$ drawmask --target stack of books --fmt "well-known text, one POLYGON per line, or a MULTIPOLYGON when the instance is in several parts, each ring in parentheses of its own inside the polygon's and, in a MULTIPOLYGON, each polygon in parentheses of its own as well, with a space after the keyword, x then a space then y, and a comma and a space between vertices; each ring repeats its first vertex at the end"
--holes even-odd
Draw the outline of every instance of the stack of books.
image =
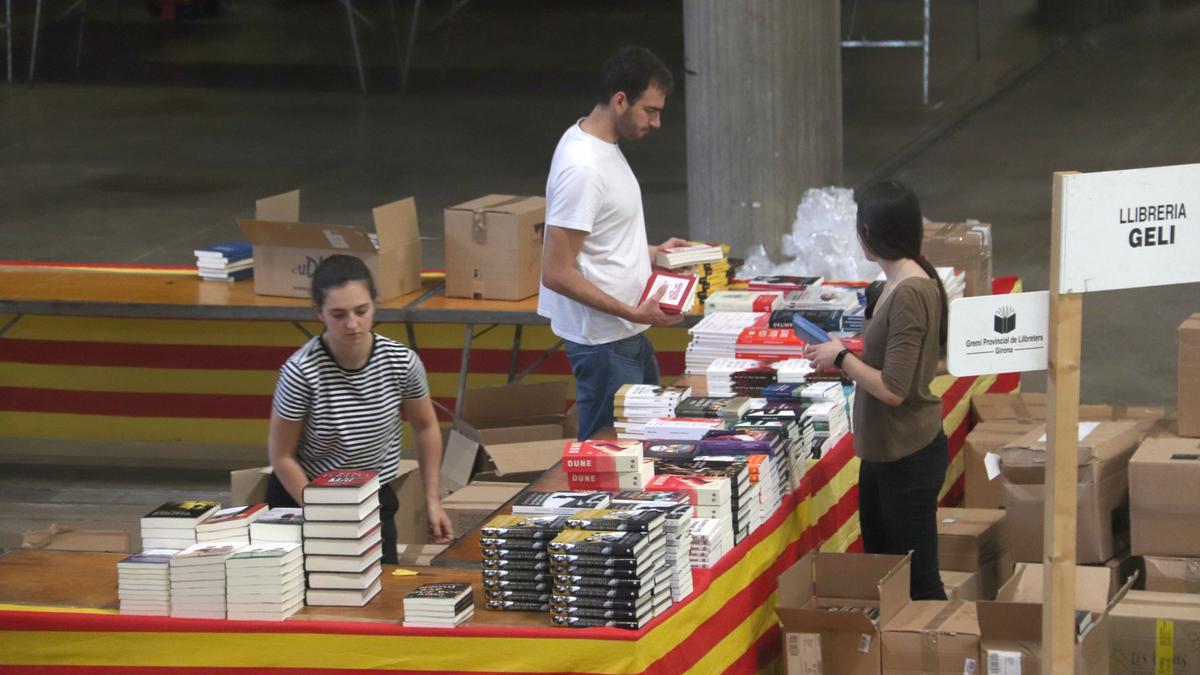
POLYGON ((691 338, 685 356, 685 374, 704 374, 712 361, 723 358, 731 358, 735 356, 738 338, 743 330, 761 321, 765 321, 769 314, 760 312, 716 312, 707 315, 694 326, 688 329, 691 338))
POLYGON ((738 336, 735 347, 735 357, 741 359, 751 359, 772 362, 788 359, 803 358, 806 342, 796 335, 794 328, 773 328, 756 325, 744 329, 738 336))
MULTIPOLYGON (((643 627, 656 614, 655 584, 659 566, 665 556, 665 539, 662 535, 662 514, 648 514, 650 526, 643 517, 637 521, 654 532, 583 529, 566 529, 549 543, 554 581, 551 603, 551 620, 554 625, 571 627, 608 626, 636 629, 643 627)), ((568 520, 568 525, 593 527, 592 522, 612 522, 601 518, 580 518, 577 514, 568 520)), ((669 607, 669 592, 666 598, 669 607)))
POLYGON ((271 509, 251 523, 249 528, 250 540, 252 544, 271 543, 303 543, 303 509, 296 507, 278 507, 271 509))
POLYGON ((941 278, 947 297, 947 304, 955 300, 964 297, 966 289, 965 278, 965 272, 960 269, 952 267, 937 267, 936 270, 941 278))
POLYGON ((164 549, 181 550, 196 544, 196 525, 221 508, 220 504, 214 501, 186 500, 167 502, 141 518, 140 522, 142 545, 143 550, 150 549, 164 549))
POLYGON ((473 616, 474 604, 472 586, 467 583, 432 583, 419 586, 405 596, 403 603, 404 614, 403 625, 407 627, 436 627, 453 628, 466 622, 473 616))
POLYGON ((196 538, 198 542, 219 541, 246 544, 250 543, 249 526, 267 511, 267 506, 264 502, 251 505, 230 507, 216 511, 200 522, 195 526, 196 538))
POLYGON ((201 279, 231 282, 251 277, 253 273, 252 245, 248 242, 228 241, 194 250, 198 272, 201 279))
POLYGON ((724 262, 725 256, 721 246, 701 243, 690 243, 686 245, 667 248, 661 248, 656 252, 655 265, 669 269, 675 269, 709 263, 724 262))
POLYGON ((683 478, 723 478, 728 480, 729 498, 723 505, 727 510, 706 514, 728 519, 734 536, 734 544, 738 543, 752 532, 760 524, 758 487, 750 483, 748 466, 745 461, 735 461, 730 463, 716 462, 709 462, 703 457, 697 457, 692 460, 678 463, 661 460, 656 464, 656 471, 664 475, 670 475, 683 478))
POLYGON ((814 447, 819 448, 820 452, 817 459, 833 448, 849 431, 849 421, 845 411, 845 402, 831 401, 816 401, 804 411, 803 417, 811 422, 814 433, 814 447))
POLYGON ((522 611, 545 612, 549 610, 550 591, 552 583, 547 544, 566 528, 567 515, 513 515, 495 516, 481 528, 481 572, 487 609, 495 611, 522 611))
POLYGON ((653 477, 653 462, 643 460, 643 442, 626 440, 611 441, 605 440, 569 441, 565 444, 561 462, 567 477, 568 488, 574 490, 592 490, 615 491, 627 489, 641 489, 648 480, 653 477))
POLYGON ((152 549, 125 558, 118 562, 118 585, 119 613, 124 614, 152 616, 169 616, 171 599, 170 584, 170 560, 177 551, 161 549, 152 549))
POLYGON ((738 461, 743 461, 748 465, 749 479, 758 497, 758 515, 751 515, 751 532, 771 517, 782 503, 783 486, 787 485, 786 472, 783 468, 787 459, 786 455, 775 457, 765 454, 750 454, 737 456, 727 455, 703 456, 704 464, 715 466, 728 465, 738 461))
POLYGON ((797 403, 773 404, 769 402, 768 407, 772 409, 750 412, 735 428, 762 428, 778 431, 785 450, 784 457, 778 459, 785 475, 780 484, 790 490, 795 490, 807 469, 808 460, 816 457, 813 450, 820 451, 815 446, 815 434, 811 419, 802 417, 809 403, 797 403))
POLYGON ((311 605, 364 606, 380 592, 382 547, 380 533, 379 484, 377 472, 358 470, 332 470, 315 477, 304 489, 304 567, 308 574, 307 602, 311 605))
POLYGON ((754 276, 748 282, 748 289, 753 290, 774 290, 786 292, 802 291, 809 288, 822 286, 824 279, 820 276, 774 275, 754 276))
POLYGON ((689 397, 680 402, 676 409, 676 414, 683 418, 709 418, 720 419, 729 424, 737 423, 751 408, 750 398, 742 397, 706 396, 704 397, 689 397))
POLYGON ((691 539, 690 560, 693 568, 711 568, 733 547, 732 534, 719 519, 703 518, 693 518, 691 525, 691 539))
POLYGON ((786 293, 775 308, 779 310, 838 310, 849 311, 853 310, 861 304, 861 299, 856 289, 837 286, 820 286, 799 290, 794 290, 786 293))
POLYGON ((819 327, 828 333, 843 334, 847 332, 845 320, 848 310, 836 309, 780 309, 772 312, 768 323, 769 328, 776 328, 789 329, 793 327, 795 316, 799 315, 806 320, 819 327))
MULTIPOLYGON (((793 358, 779 361, 774 364, 776 370, 778 382, 788 384, 802 384, 808 381, 809 376, 816 371, 811 361, 804 358, 793 358)), ((770 398, 768 391, 763 393, 770 398)))
POLYGON ((692 393, 690 387, 677 387, 640 384, 625 384, 614 394, 614 426, 620 439, 632 439, 639 440, 644 438, 644 424, 652 418, 675 417, 677 404, 692 393))
POLYGON ((226 619, 226 586, 225 561, 240 545, 223 542, 206 543, 198 543, 181 551, 170 559, 170 590, 171 598, 170 617, 226 619))
MULTIPOLYGON (((727 258, 723 258, 719 261, 699 264, 693 268, 693 273, 698 277, 697 290, 697 300, 702 303, 706 303, 707 299, 716 293, 722 292, 728 289, 731 266, 727 258)), ((723 247, 723 251, 727 251, 727 247, 723 247)))
POLYGON ((716 418, 657 418, 646 423, 646 437, 655 441, 679 441, 698 440, 711 430, 725 428, 726 424, 724 420, 716 418))
POLYGON ((712 397, 730 397, 737 396, 760 397, 763 389, 777 381, 777 372, 770 362, 753 359, 733 358, 721 358, 712 361, 705 372, 707 393, 712 397))
POLYGON ((692 507, 688 502, 687 495, 682 493, 633 491, 624 491, 613 496, 612 510, 655 511, 663 514, 666 542, 664 563, 672 570, 669 580, 672 601, 678 603, 690 594, 694 588, 690 562, 692 507))
POLYGON ((282 621, 304 606, 305 585, 302 549, 299 543, 275 543, 271 544, 250 544, 237 548, 225 561, 227 618, 231 620, 251 620, 282 621))
POLYGON ((733 522, 732 488, 729 478, 723 476, 701 475, 674 475, 662 474, 656 476, 646 490, 653 492, 675 492, 685 494, 689 503, 692 507, 694 518, 710 518, 719 520, 732 545, 734 529, 733 522))
POLYGON ((773 311, 781 299, 783 294, 779 291, 724 290, 708 296, 704 303, 705 313, 707 315, 719 312, 745 312, 768 313, 773 311))
POLYGON ((571 515, 580 510, 594 508, 605 508, 609 506, 611 498, 609 494, 604 492, 561 492, 529 491, 519 495, 512 508, 513 515, 571 515))

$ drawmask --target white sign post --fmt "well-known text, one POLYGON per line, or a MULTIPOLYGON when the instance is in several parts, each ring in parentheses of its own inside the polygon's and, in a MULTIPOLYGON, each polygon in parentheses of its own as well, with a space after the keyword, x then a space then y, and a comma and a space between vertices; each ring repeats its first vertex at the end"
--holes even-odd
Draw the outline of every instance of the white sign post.
POLYGON ((1009 372, 1041 371, 1047 369, 1049 341, 1049 291, 980 296, 958 299, 950 304, 947 346, 947 363, 950 374, 958 377, 1009 372))
POLYGON ((1055 172, 1053 182, 1050 289, 1049 398, 1044 519, 1043 674, 1074 673, 1076 526, 1077 510, 1076 495, 1082 294, 1088 292, 1195 282, 1200 279, 1200 164, 1086 174, 1055 172))

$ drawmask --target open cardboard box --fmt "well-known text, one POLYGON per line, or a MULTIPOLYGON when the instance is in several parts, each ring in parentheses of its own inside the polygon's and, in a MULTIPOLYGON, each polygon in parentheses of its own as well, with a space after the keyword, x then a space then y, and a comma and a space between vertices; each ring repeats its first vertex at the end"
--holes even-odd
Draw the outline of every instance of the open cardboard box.
MULTIPOLYGON (((1001 672, 1040 673, 1044 571, 1042 564, 1023 563, 1017 565, 1012 577, 999 591, 995 601, 976 602, 981 634, 981 656, 987 664, 989 658, 996 658, 1003 664, 1019 664, 1019 670, 1006 670, 1001 672)), ((1133 579, 1114 593, 1110 585, 1111 573, 1107 568, 1076 566, 1076 592, 1077 628, 1075 648, 1075 674, 1080 675, 1106 675, 1109 671, 1109 626, 1106 620, 1112 607, 1117 604, 1133 584, 1133 579), (1079 612, 1086 612, 1086 618, 1081 622, 1079 612)))
POLYGON ((386 301, 420 289, 421 252, 419 231, 414 198, 408 198, 377 207, 373 211, 375 233, 356 227, 341 225, 325 225, 300 222, 300 190, 257 200, 255 220, 239 220, 240 227, 253 246, 254 285, 256 294, 308 298, 310 294, 311 276, 321 260, 333 254, 345 254, 360 258, 371 272, 378 292, 378 301, 386 301))
POLYGON ((559 461, 565 439, 574 439, 576 424, 573 412, 566 411, 567 382, 562 380, 530 384, 518 384, 472 389, 465 391, 461 415, 454 417, 448 436, 441 477, 443 492, 453 492, 468 484, 473 478, 528 483, 559 461))
POLYGON ((975 573, 979 596, 990 600, 1010 575, 1014 560, 1009 552, 1005 511, 996 509, 938 508, 937 512, 938 526, 938 556, 940 569, 975 573))
POLYGON ((957 675, 979 672, 980 629, 976 614, 976 603, 968 601, 916 601, 906 604, 882 629, 882 672, 886 675, 957 675))
POLYGON ((1004 481, 990 477, 986 464, 987 453, 997 453, 1004 446, 1033 430, 1044 425, 1040 422, 1005 421, 983 422, 976 425, 966 437, 964 445, 964 480, 965 486, 963 506, 968 508, 997 509, 1004 507, 1004 481))
MULTIPOLYGON (((1048 405, 1047 393, 988 393, 972 397, 971 404, 974 418, 977 423, 1006 421, 1031 423, 1046 422, 1048 405)), ((1079 421, 1134 421, 1144 436, 1158 429, 1166 416, 1164 408, 1160 407, 1096 404, 1080 404, 1079 409, 1079 421)))
POLYGON ((500 508, 524 489, 527 485, 510 482, 478 481, 469 484, 443 499, 443 507, 452 522, 456 536, 474 530, 500 508))
POLYGON ((881 672, 880 625, 886 625, 909 601, 911 556, 903 556, 810 552, 779 576, 776 613, 782 624, 787 671, 831 675, 876 675, 881 672), (830 611, 830 608, 879 609, 879 621, 875 622, 863 611, 830 611))

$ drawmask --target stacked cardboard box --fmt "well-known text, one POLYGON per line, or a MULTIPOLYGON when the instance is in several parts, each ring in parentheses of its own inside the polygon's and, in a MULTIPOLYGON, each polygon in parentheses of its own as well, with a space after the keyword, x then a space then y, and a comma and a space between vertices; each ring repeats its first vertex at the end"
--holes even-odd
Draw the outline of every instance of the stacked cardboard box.
POLYGON ((1131 591, 1109 612, 1110 636, 1110 675, 1138 675, 1153 673, 1171 673, 1175 675, 1200 675, 1200 642, 1195 637, 1200 634, 1200 595, 1162 592, 1131 591))
POLYGON ((1145 441, 1129 462, 1132 550, 1135 555, 1144 556, 1147 576, 1146 589, 1152 591, 1174 590, 1187 592, 1196 587, 1197 574, 1200 570, 1200 494, 1196 491, 1200 483, 1200 439, 1160 438, 1145 441))
MULTIPOLYGON (((1128 493, 1128 463, 1142 436, 1134 422, 1080 422, 1077 460, 1077 561, 1083 563, 1105 563, 1124 548, 1128 527, 1127 497, 1128 493)), ((1008 512, 1011 545, 1015 560, 1031 562, 1043 560, 1043 525, 1046 437, 1043 429, 1036 430, 1005 446, 1001 451, 1002 470, 1005 481, 1005 507, 1008 512)))
POLYGON ((1043 426, 1042 422, 1006 420, 982 422, 976 425, 966 437, 964 447, 964 481, 965 489, 963 505, 968 508, 989 509, 1003 508, 1004 503, 1004 483, 1003 478, 987 468, 987 454, 998 452, 1002 447, 1043 426))
POLYGON ((991 294, 992 268, 992 241, 990 224, 968 221, 963 223, 925 223, 922 252, 934 265, 955 267, 964 271, 966 284, 965 295, 972 296, 991 294))
POLYGON ((1178 327, 1178 352, 1179 356, 1178 371, 1178 434, 1187 437, 1200 437, 1200 312, 1192 315, 1178 327))
POLYGON ((942 508, 938 510, 938 556, 940 569, 968 573, 974 576, 980 599, 991 599, 1010 575, 1013 564, 1012 557, 1008 547, 1005 511, 988 509, 942 508))
POLYGON ((445 243, 445 296, 485 299, 519 300, 536 294, 539 290, 546 200, 542 197, 491 194, 447 208, 444 215, 445 243))

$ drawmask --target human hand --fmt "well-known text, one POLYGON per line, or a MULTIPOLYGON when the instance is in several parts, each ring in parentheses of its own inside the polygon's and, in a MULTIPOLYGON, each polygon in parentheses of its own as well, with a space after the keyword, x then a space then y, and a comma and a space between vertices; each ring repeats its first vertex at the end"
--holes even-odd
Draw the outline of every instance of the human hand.
POLYGON ((431 539, 437 544, 448 544, 453 541, 454 535, 452 522, 440 503, 427 504, 428 526, 428 531, 431 539))
POLYGON ((806 344, 804 348, 804 356, 812 362, 813 367, 819 371, 834 368, 834 361, 837 356, 845 347, 843 343, 836 337, 831 337, 831 341, 821 344, 806 344))
POLYGON ((689 241, 685 239, 677 237, 672 237, 656 247, 656 252, 664 249, 690 245, 689 241))
POLYGON ((663 311, 659 302, 667 290, 665 286, 660 287, 657 291, 636 307, 628 318, 632 323, 647 324, 653 326, 671 326, 684 320, 681 314, 671 314, 663 311))

